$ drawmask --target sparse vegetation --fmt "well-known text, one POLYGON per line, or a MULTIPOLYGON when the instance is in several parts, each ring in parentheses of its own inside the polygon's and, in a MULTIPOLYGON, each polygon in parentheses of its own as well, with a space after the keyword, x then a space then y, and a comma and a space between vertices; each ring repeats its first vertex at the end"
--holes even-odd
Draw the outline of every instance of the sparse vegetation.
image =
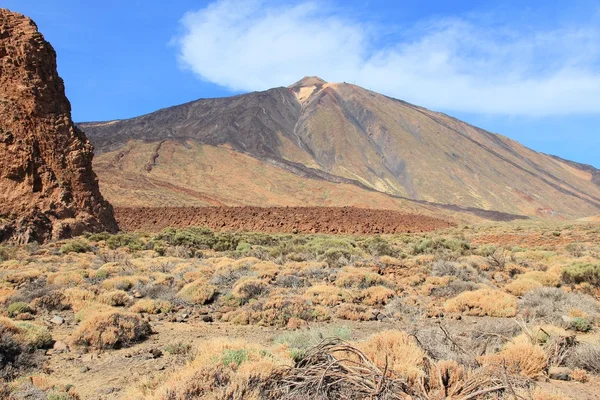
MULTIPOLYGON (((35 256, 22 247, 10 247, 10 256, 0 263, 0 307, 1 349, 4 353, 5 377, 20 377, 29 369, 40 370, 37 354, 48 351, 49 360, 59 361, 52 348, 55 340, 66 343, 70 355, 132 347, 127 359, 138 367, 146 357, 156 357, 158 366, 169 360, 175 371, 155 373, 156 379, 137 381, 123 396, 134 399, 169 399, 211 392, 216 398, 231 398, 242 392, 246 398, 261 398, 289 393, 311 395, 320 382, 307 379, 308 370, 325 372, 335 395, 359 390, 352 382, 370 382, 364 371, 385 371, 387 387, 416 398, 439 398, 471 395, 473 384, 489 389, 504 385, 506 373, 514 383, 546 375, 550 366, 567 366, 573 370, 571 378, 588 386, 599 375, 597 334, 600 315, 597 286, 594 280, 594 257, 600 250, 585 240, 594 230, 561 230, 560 241, 573 237, 579 246, 534 248, 526 243, 480 243, 494 227, 449 230, 442 235, 430 234, 369 236, 365 237, 288 234, 217 233, 203 228, 168 230, 158 234, 99 234, 35 248, 35 256), (321 370, 324 361, 343 356, 358 363, 356 368, 341 363, 321 370), (159 347, 147 339, 154 329, 157 338, 168 337, 159 347), (276 383, 289 378, 300 379, 294 386, 280 387, 276 383), (563 354, 558 351, 570 337, 575 338, 563 354), (262 345, 230 340, 231 334, 262 345), (78 251, 80 242, 88 245, 90 250, 78 251)), ((54 383, 47 387, 38 381, 33 385, 48 396, 67 396, 74 392, 54 383)), ((517 396, 545 399, 554 398, 552 392, 525 389, 515 384, 517 396)), ((524 231, 536 234, 538 226, 521 225, 524 231)), ((507 391, 489 392, 500 399, 507 391)))

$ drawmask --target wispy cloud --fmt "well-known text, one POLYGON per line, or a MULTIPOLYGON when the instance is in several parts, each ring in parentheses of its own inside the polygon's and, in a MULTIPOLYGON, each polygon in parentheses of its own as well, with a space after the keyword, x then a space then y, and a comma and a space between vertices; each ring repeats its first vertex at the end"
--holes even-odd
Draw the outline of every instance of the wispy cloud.
POLYGON ((306 75, 318 75, 327 80, 353 82, 376 91, 435 109, 507 115, 556 115, 600 113, 600 27, 596 16, 590 16, 589 21, 542 30, 504 24, 488 24, 471 17, 422 21, 410 27, 402 27, 404 34, 396 42, 377 49, 378 27, 350 19, 334 9, 323 9, 320 3, 305 2, 284 6, 261 0, 237 1, 219 0, 198 11, 186 14, 182 20, 183 32, 176 40, 181 63, 203 79, 236 91, 260 90, 289 84, 306 75))

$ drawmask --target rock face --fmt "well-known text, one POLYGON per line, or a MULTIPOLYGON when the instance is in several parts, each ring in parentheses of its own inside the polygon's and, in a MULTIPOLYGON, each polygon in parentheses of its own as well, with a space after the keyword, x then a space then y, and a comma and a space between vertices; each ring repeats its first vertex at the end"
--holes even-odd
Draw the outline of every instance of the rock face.
POLYGON ((0 8, 0 241, 9 240, 20 243, 68 237, 87 231, 117 231, 117 226, 111 205, 104 200, 99 190, 97 178, 92 169, 93 148, 84 133, 76 127, 71 119, 71 106, 65 95, 64 83, 57 73, 55 50, 43 37, 32 20, 20 14, 0 8))

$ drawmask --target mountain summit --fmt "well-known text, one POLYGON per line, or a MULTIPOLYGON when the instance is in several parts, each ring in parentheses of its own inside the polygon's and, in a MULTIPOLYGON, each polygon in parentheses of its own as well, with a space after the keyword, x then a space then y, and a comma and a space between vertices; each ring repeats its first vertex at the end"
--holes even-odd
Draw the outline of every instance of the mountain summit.
POLYGON ((409 203, 458 206, 516 214, 578 218, 597 214, 600 210, 600 187, 597 169, 536 152, 506 137, 488 132, 451 117, 347 83, 329 83, 317 77, 306 77, 290 86, 219 99, 202 99, 127 120, 81 124, 99 152, 96 168, 107 196, 114 204, 161 205, 164 201, 179 205, 225 204, 232 205, 354 205, 376 208, 400 208, 409 203))

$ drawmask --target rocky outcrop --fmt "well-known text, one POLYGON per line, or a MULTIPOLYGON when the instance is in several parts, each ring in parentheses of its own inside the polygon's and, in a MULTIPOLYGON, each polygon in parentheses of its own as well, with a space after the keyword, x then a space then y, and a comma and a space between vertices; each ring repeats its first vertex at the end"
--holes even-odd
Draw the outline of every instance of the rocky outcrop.
POLYGON ((71 119, 71 106, 65 95, 64 83, 57 72, 55 51, 39 32, 34 22, 23 15, 0 8, 0 241, 9 240, 21 243, 69 237, 88 231, 116 231, 117 227, 111 205, 104 200, 99 190, 97 178, 92 169, 93 148, 84 133, 76 127, 71 119))

